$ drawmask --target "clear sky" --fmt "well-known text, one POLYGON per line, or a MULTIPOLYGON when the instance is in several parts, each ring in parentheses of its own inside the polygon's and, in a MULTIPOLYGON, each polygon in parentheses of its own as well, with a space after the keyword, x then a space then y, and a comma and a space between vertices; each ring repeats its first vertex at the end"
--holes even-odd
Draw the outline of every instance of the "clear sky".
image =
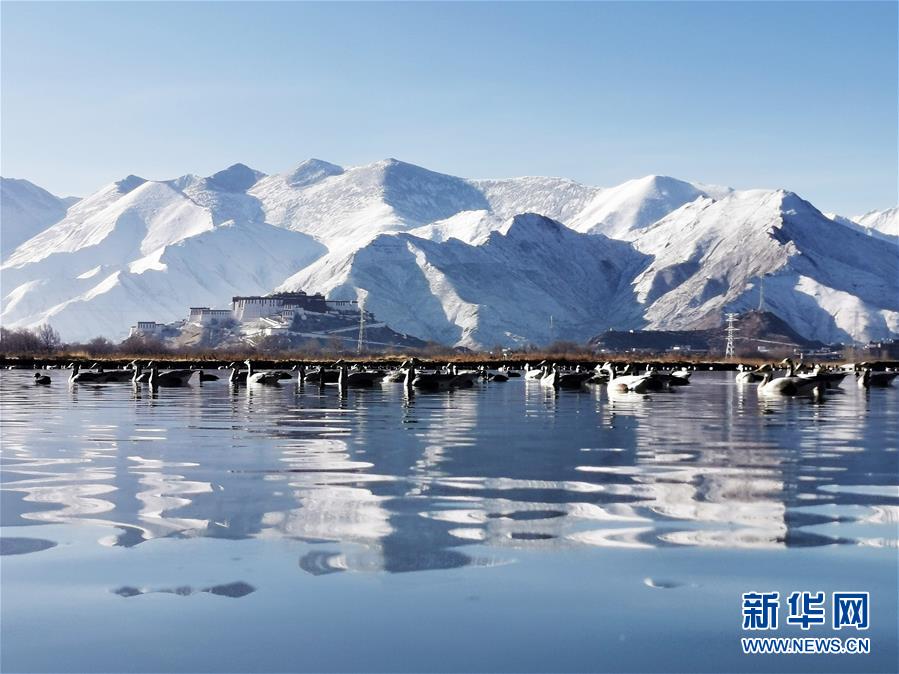
POLYGON ((61 195, 84 195, 130 173, 157 180, 192 172, 204 176, 239 160, 267 173, 287 170, 309 156, 352 166, 392 156, 439 171, 470 177, 561 175, 595 185, 609 185, 651 173, 738 187, 786 187, 825 209, 849 215, 897 204, 897 3, 442 3, 25 3, 3 2, 2 12, 2 144, 0 170, 4 176, 27 178, 61 195))

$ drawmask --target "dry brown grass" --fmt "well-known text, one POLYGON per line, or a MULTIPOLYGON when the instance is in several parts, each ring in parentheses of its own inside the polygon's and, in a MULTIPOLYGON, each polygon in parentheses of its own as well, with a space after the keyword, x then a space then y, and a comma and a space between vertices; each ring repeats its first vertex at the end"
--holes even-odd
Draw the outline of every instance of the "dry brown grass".
POLYGON ((328 364, 342 358, 350 363, 362 362, 370 364, 396 365, 413 355, 425 363, 437 364, 454 363, 462 365, 536 363, 543 360, 574 365, 578 364, 591 366, 604 361, 650 363, 666 366, 691 366, 729 369, 740 363, 756 367, 780 358, 739 357, 730 359, 708 354, 593 353, 583 349, 558 351, 553 350, 510 352, 504 355, 489 352, 471 353, 458 353, 450 349, 440 350, 432 347, 420 352, 401 352, 358 355, 324 351, 306 352, 296 351, 262 354, 250 351, 238 351, 186 350, 182 352, 142 353, 119 353, 99 354, 81 350, 59 352, 52 354, 0 354, 0 365, 37 363, 65 365, 73 361, 103 363, 109 367, 123 365, 133 360, 144 362, 152 360, 164 365, 175 366, 197 365, 201 367, 214 368, 233 362, 240 363, 249 358, 262 367, 288 368, 297 363, 315 364, 328 364))

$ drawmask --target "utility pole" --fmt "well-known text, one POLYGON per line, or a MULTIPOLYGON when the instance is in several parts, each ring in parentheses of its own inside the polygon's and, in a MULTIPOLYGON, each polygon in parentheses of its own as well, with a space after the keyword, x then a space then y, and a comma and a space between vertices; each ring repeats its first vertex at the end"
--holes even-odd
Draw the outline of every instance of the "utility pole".
POLYGON ((357 346, 357 355, 361 355, 364 349, 365 331, 365 315, 364 308, 360 305, 360 309, 359 328, 357 346))
POLYGON ((739 331, 734 324, 738 314, 734 313, 725 313, 726 323, 726 341, 725 358, 733 358, 735 355, 735 341, 736 333, 739 331))

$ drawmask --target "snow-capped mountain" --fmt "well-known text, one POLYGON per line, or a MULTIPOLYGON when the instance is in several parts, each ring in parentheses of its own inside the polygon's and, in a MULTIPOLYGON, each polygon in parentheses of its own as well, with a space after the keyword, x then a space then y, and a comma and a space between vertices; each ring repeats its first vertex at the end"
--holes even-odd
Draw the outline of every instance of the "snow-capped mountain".
POLYGON ((2 225, 0 232, 0 260, 4 259, 19 245, 63 218, 67 210, 77 199, 72 197, 60 198, 26 180, 4 178, 0 178, 0 221, 2 225))
POLYGON ((262 179, 248 192, 262 203, 266 221, 274 225, 309 234, 331 248, 353 248, 384 232, 403 231, 456 215, 461 211, 489 209, 489 204, 481 192, 464 179, 437 173, 393 159, 389 159, 368 165, 345 170, 318 160, 307 161, 291 172, 262 179))
POLYGON ((891 237, 894 242, 899 238, 899 207, 895 207, 887 210, 874 210, 862 215, 857 216, 851 219, 866 229, 891 237))
POLYGON ((208 178, 187 177, 169 182, 154 182, 133 175, 109 185, 74 205, 64 219, 22 244, 0 268, 3 284, 3 324, 8 327, 30 326, 49 321, 70 341, 101 335, 120 339, 137 320, 171 321, 184 317, 188 306, 219 306, 238 294, 265 293, 325 252, 325 248, 309 236, 264 223, 258 203, 242 190, 256 182, 259 176, 247 183, 247 167, 237 166, 208 178))
POLYGON ((631 240, 639 230, 659 220, 681 206, 708 194, 692 184, 665 176, 648 176, 643 178, 629 181, 613 188, 601 190, 568 222, 569 226, 577 231, 593 234, 600 233, 613 238, 631 240))
POLYGON ((286 172, 268 176, 239 164, 205 178, 189 175, 162 182, 129 176, 72 205, 61 219, 11 252, 2 265, 3 325, 14 327, 50 322, 70 341, 100 334, 120 338, 136 319, 168 321, 183 317, 190 305, 227 306, 231 295, 269 292, 277 288, 300 288, 338 299, 357 299, 393 328, 422 338, 477 347, 588 338, 606 328, 679 328, 717 320, 723 311, 757 307, 763 276, 765 305, 805 336, 827 342, 887 337, 898 333, 899 247, 882 245, 896 211, 865 215, 867 225, 827 217, 789 191, 737 191, 653 175, 603 189, 560 178, 468 179, 442 174, 393 159, 348 169, 313 158, 286 172))
MULTIPOLYGON (((870 224, 866 227, 855 220, 833 213, 824 213, 828 218, 840 224, 869 236, 886 241, 895 245, 899 245, 899 216, 895 215, 899 210, 893 209, 886 211, 871 211, 867 220, 870 224), (883 229, 878 229, 870 225, 872 221, 883 229)), ((866 216, 855 216, 860 219, 866 216)))
POLYGON ((675 329, 692 327, 708 316, 720 316, 723 311, 741 311, 757 307, 762 299, 765 308, 781 317, 805 337, 830 343, 886 337, 899 331, 899 250, 833 221, 792 192, 755 190, 734 193, 719 200, 704 197, 688 204, 643 231, 634 242, 636 249, 652 257, 653 263, 636 278, 634 286, 650 329, 675 329))
POLYGON ((326 256, 287 281, 282 289, 315 288, 336 299, 362 299, 366 308, 398 330, 438 342, 474 347, 548 342, 563 338, 582 342, 602 329, 640 320, 631 282, 635 274, 649 261, 625 242, 574 232, 558 222, 536 214, 516 215, 476 246, 457 239, 432 241, 404 233, 381 235, 349 256, 326 256))

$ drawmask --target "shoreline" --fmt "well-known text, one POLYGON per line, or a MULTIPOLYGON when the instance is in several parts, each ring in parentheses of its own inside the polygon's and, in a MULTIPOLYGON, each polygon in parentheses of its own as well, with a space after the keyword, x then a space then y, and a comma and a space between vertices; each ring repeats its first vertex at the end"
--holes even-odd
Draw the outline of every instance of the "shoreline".
MULTIPOLYGON (((248 357, 258 369, 287 369, 300 364, 310 367, 329 367, 339 359, 351 364, 362 364, 396 367, 412 356, 399 354, 361 355, 333 354, 306 354, 267 356, 255 356, 251 354, 230 354, 224 358, 209 354, 159 354, 151 355, 117 354, 95 355, 78 353, 70 354, 13 356, 0 354, 0 369, 66 369, 72 362, 98 364, 109 369, 123 368, 134 360, 146 363, 152 360, 164 368, 231 369, 229 364, 236 362, 240 370, 248 357)), ((497 357, 488 353, 474 354, 438 354, 430 356, 413 356, 425 367, 453 364, 492 369, 507 366, 519 369, 528 364, 534 365, 544 360, 567 366, 593 366, 606 362, 664 369, 691 367, 697 370, 718 371, 736 371, 740 365, 754 367, 773 362, 776 368, 782 358, 735 357, 730 359, 702 357, 689 358, 640 354, 555 354, 536 352, 532 353, 518 353, 497 357)), ((873 369, 899 368, 899 360, 891 359, 828 360, 820 361, 812 358, 805 362, 837 367, 863 362, 873 369)), ((797 364, 801 360, 794 355, 797 364)))

